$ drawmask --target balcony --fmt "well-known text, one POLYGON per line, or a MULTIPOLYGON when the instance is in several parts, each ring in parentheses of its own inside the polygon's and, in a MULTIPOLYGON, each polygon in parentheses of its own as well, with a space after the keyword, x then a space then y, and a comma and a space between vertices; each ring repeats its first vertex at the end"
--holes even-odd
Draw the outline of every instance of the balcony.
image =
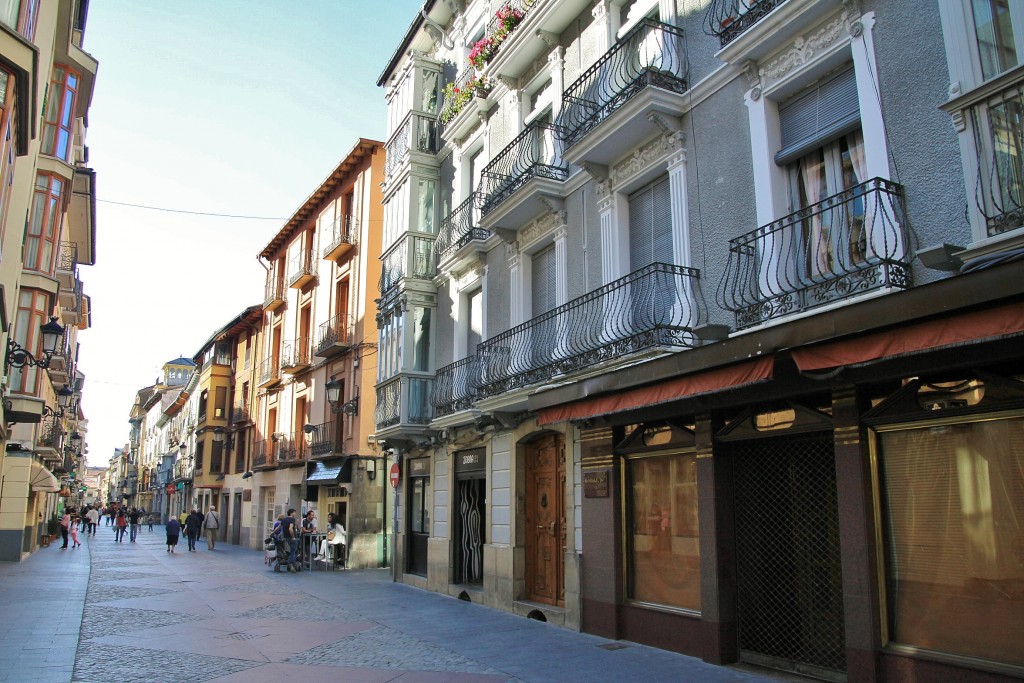
POLYGON ((432 252, 435 239, 431 237, 423 237, 407 234, 397 241, 381 256, 382 266, 381 275, 378 283, 379 291, 382 297, 399 286, 400 282, 405 278, 431 280, 435 274, 432 252))
POLYGON ((483 169, 481 183, 483 189, 480 206, 482 226, 489 228, 501 226, 516 229, 543 212, 548 206, 542 198, 549 198, 560 202, 562 194, 561 186, 568 176, 568 165, 562 159, 562 146, 560 128, 554 124, 534 122, 530 124, 483 169))
POLYGON ((354 341, 354 322, 352 317, 347 315, 337 315, 319 326, 315 355, 324 358, 329 358, 339 355, 353 347, 354 341))
POLYGON ((73 368, 72 357, 68 342, 68 330, 66 327, 61 340, 58 344, 56 353, 51 357, 49 365, 47 369, 51 380, 54 384, 63 383, 68 383, 69 379, 73 373, 73 368))
POLYGON ((874 290, 911 287, 909 243, 902 201, 902 186, 876 177, 730 241, 728 263, 718 290, 718 305, 735 314, 737 329, 744 329, 778 318, 846 300, 874 290))
POLYGON ((723 47, 732 41, 750 28, 786 0, 713 0, 705 14, 704 23, 705 33, 717 37, 723 47))
POLYGON ((446 140, 454 140, 463 139, 472 129, 481 124, 483 118, 494 102, 487 99, 490 93, 490 89, 484 76, 478 74, 476 69, 471 66, 465 66, 455 80, 446 86, 444 103, 438 118, 443 126, 443 135, 446 140))
POLYGON ((435 377, 431 399, 435 420, 458 412, 471 409, 476 396, 476 392, 480 376, 480 367, 475 355, 455 362, 438 370, 435 377))
POLYGON ((232 424, 237 424, 251 422, 251 418, 249 408, 244 401, 236 401, 233 406, 230 420, 232 424))
POLYGON ((310 366, 310 355, 309 340, 305 337, 301 337, 294 340, 284 342, 282 346, 281 360, 280 365, 282 371, 292 374, 296 374, 306 369, 310 366))
POLYGON ((343 454, 343 433, 334 420, 317 425, 311 433, 311 440, 309 446, 309 455, 313 458, 319 458, 343 454))
POLYGON ((482 194, 473 193, 444 219, 440 223, 438 237, 434 244, 436 263, 438 270, 443 262, 452 269, 458 269, 458 265, 468 257, 477 252, 484 252, 483 243, 493 234, 488 230, 478 227, 479 211, 477 207, 482 200, 482 194))
POLYGON ((35 443, 35 453, 44 459, 59 462, 63 459, 63 452, 64 432, 59 423, 56 417, 52 417, 44 421, 40 428, 39 436, 35 443))
POLYGON ((275 434, 270 438, 262 440, 256 442, 254 451, 253 464, 254 469, 266 469, 303 462, 306 456, 306 443, 304 437, 297 438, 293 435, 283 434, 275 434))
POLYGON ((317 275, 314 265, 313 253, 311 249, 297 255, 290 261, 289 268, 288 286, 299 290, 315 280, 317 275))
POLYGON ((61 318, 65 325, 75 325, 82 321, 83 305, 83 284, 81 280, 75 279, 72 287, 66 287, 61 285, 59 293, 59 301, 61 308, 61 318))
POLYGON ((277 278, 268 282, 265 288, 265 297, 263 307, 266 311, 275 311, 284 305, 286 301, 285 296, 285 288, 283 278, 277 278))
POLYGON ((260 364, 257 385, 258 388, 267 388, 280 383, 281 379, 280 360, 275 357, 267 357, 260 364))
POLYGON ((666 126, 679 128, 679 115, 685 104, 683 94, 688 88, 682 29, 645 18, 565 90, 559 124, 563 129, 564 158, 571 163, 589 162, 608 166, 641 145, 649 139, 663 133, 666 126))
POLYGON ((56 260, 56 275, 62 289, 73 289, 75 282, 78 278, 78 273, 77 269, 78 261, 78 247, 76 243, 62 242, 59 246, 59 250, 56 260))
POLYGON ((400 428, 406 425, 425 428, 431 420, 431 409, 430 400, 432 379, 425 377, 398 376, 378 385, 376 392, 375 421, 379 439, 381 430, 393 427, 400 428))
POLYGON ((623 357, 645 351, 656 353, 692 347, 700 343, 693 331, 708 319, 700 288, 699 271, 682 266, 654 263, 479 344, 480 374, 477 398, 490 397, 607 363, 621 361, 623 357))
POLYGON ((359 229, 359 224, 357 218, 351 215, 345 215, 337 218, 327 229, 322 238, 326 240, 326 245, 322 251, 322 258, 336 262, 340 262, 349 257, 355 251, 359 229))
POLYGON ((977 180, 974 184, 976 206, 984 222, 987 236, 992 237, 1024 227, 1024 68, 1018 67, 992 84, 997 90, 993 93, 989 87, 978 94, 984 98, 970 105, 968 117, 973 131, 977 154, 977 180))
POLYGON ((413 151, 432 156, 438 149, 437 138, 438 140, 436 117, 430 114, 415 112, 410 112, 385 146, 385 167, 384 172, 386 185, 391 184, 393 180, 400 176, 400 171, 410 162, 413 151))

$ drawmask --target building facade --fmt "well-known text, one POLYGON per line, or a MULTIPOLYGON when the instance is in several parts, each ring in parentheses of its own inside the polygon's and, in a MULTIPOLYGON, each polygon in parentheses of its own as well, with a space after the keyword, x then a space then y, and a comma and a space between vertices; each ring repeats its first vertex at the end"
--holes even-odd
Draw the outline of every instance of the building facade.
POLYGON ((1008 680, 1021 676, 1021 538, 1024 300, 1021 292, 1024 20, 1019 3, 957 0, 911 5, 847 0, 426 3, 381 76, 388 102, 376 437, 401 464, 396 569, 405 582, 610 637, 629 639, 723 663, 741 661, 838 680, 1008 680))
POLYGON ((3 488, 0 492, 0 560, 17 561, 36 549, 50 518, 79 501, 72 474, 79 471, 84 436, 77 429, 83 417, 79 405, 85 378, 74 368, 78 358, 78 331, 90 325, 89 301, 80 278, 79 266, 95 264, 95 218, 94 173, 88 166, 84 134, 98 62, 82 49, 88 4, 70 1, 25 0, 7 3, 0 14, 0 328, 4 330, 3 413, 0 428, 3 488))
POLYGON ((382 221, 379 184, 384 170, 383 144, 361 138, 331 173, 302 204, 258 256, 268 265, 259 375, 253 385, 256 398, 256 441, 253 453, 253 496, 256 500, 258 527, 248 545, 258 547, 270 532, 278 515, 290 509, 318 509, 321 528, 330 512, 338 514, 348 534, 348 562, 350 567, 377 567, 388 561, 384 476, 376 477, 384 468, 373 431, 372 397, 375 379, 373 335, 382 221))

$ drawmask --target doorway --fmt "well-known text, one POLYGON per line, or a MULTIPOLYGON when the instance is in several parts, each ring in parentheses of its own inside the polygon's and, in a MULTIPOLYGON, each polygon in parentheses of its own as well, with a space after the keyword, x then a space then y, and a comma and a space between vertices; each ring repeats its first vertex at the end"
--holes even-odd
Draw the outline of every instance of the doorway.
POLYGON ((564 561, 566 545, 564 490, 565 480, 564 441, 562 435, 553 433, 543 435, 525 445, 526 499, 525 517, 526 589, 528 600, 561 607, 564 607, 564 561))

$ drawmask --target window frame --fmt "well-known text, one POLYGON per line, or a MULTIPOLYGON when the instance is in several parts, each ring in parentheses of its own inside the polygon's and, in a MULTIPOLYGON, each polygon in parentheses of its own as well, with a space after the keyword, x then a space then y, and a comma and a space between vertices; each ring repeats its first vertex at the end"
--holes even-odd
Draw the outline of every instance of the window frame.
POLYGON ((74 128, 78 101, 82 80, 81 73, 66 64, 55 63, 51 72, 47 100, 42 119, 42 128, 40 136, 40 153, 53 157, 70 164, 74 145, 74 128))

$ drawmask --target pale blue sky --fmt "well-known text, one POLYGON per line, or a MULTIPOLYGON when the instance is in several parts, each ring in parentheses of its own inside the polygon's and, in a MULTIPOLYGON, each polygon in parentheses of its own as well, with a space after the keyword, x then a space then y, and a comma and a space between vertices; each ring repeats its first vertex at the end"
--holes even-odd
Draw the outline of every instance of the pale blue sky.
POLYGON ((357 0, 106 0, 91 3, 83 48, 100 62, 87 133, 91 164, 97 171, 97 265, 80 269, 87 293, 92 297, 92 328, 81 334, 80 367, 87 376, 83 407, 88 421, 89 464, 102 465, 128 439, 128 416, 136 390, 154 382, 164 361, 194 354, 209 335, 248 306, 263 301, 264 272, 255 257, 282 225, 282 220, 229 219, 131 208, 113 202, 236 215, 288 218, 360 137, 382 139, 385 134, 384 92, 375 83, 423 0, 368 2, 357 0))

